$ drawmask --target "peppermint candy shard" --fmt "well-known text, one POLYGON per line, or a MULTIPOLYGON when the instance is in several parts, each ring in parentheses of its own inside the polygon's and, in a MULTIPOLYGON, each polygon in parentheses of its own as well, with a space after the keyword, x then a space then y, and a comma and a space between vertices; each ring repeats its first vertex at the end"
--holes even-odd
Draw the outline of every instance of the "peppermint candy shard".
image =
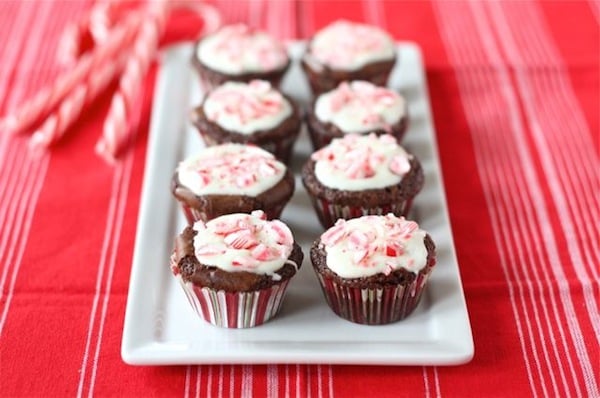
POLYGON ((212 256, 221 255, 225 253, 225 249, 223 246, 219 245, 211 244, 206 244, 208 245, 201 246, 197 248, 196 247, 195 253, 196 257, 207 256, 212 256))
POLYGON ((391 257, 396 257, 400 255, 404 254, 404 247, 399 242, 393 241, 391 241, 387 240, 385 248, 385 252, 386 256, 391 257))
POLYGON ((251 215, 252 216, 258 218, 262 220, 266 220, 267 217, 266 216, 265 212, 262 210, 255 210, 250 213, 251 215))
POLYGON ((358 250, 353 253, 353 261, 357 264, 361 265, 366 266, 366 263, 362 262, 367 258, 368 252, 368 250, 364 249, 360 249, 362 250, 358 250))
POLYGON ((349 242, 357 248, 361 249, 365 249, 367 248, 369 244, 369 240, 368 235, 361 231, 354 231, 349 234, 348 238, 349 242))
POLYGON ((276 259, 281 256, 281 251, 276 248, 267 246, 261 243, 252 249, 251 253, 251 257, 259 261, 268 261, 276 259))
POLYGON ((251 257, 243 256, 237 256, 239 257, 235 257, 232 261, 232 266, 237 267, 251 268, 255 268, 258 264, 256 260, 251 257))
POLYGON ((405 175, 410 169, 410 165, 409 161, 407 157, 403 155, 395 155, 392 159, 389 165, 390 171, 395 174, 401 176, 405 175))
POLYGON ((332 246, 338 243, 342 239, 344 238, 346 234, 345 227, 344 223, 339 221, 344 221, 340 219, 335 225, 322 234, 321 238, 321 242, 326 246, 332 246))
POLYGON ((392 261, 388 261, 384 264, 386 264, 386 267, 384 271, 383 272, 386 276, 393 272, 395 269, 395 263, 391 262, 392 261))
POLYGON ((218 235, 226 235, 237 231, 241 229, 239 227, 237 222, 218 220, 220 221, 212 222, 210 226, 213 232, 218 235))
POLYGON ((273 220, 268 224, 268 231, 274 235, 278 244, 286 246, 289 246, 293 244, 293 237, 290 230, 285 224, 278 220, 273 220))
POLYGON ((254 247, 260 243, 258 241, 250 229, 241 229, 241 230, 231 233, 225 236, 223 240, 224 243, 232 248, 239 250, 242 249, 250 249, 254 247))

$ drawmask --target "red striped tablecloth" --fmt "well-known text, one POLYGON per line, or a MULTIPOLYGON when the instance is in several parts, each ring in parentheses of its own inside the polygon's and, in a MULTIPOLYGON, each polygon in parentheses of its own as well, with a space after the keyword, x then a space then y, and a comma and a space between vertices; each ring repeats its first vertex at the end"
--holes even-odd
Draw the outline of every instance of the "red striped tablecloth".
MULTIPOLYGON (((452 226, 475 342, 475 357, 469 364, 455 367, 380 367, 313 365, 132 367, 121 362, 120 346, 142 180, 156 66, 149 75, 134 118, 136 143, 115 167, 109 167, 92 153, 111 99, 107 94, 98 100, 58 146, 37 159, 29 157, 24 137, 12 138, 0 130, 0 396, 239 396, 300 397, 365 396, 569 396, 600 397, 599 232, 599 121, 600 7, 596 1, 466 2, 437 1, 379 2, 254 1, 248 2, 216 1, 226 21, 244 21, 264 28, 281 38, 305 38, 331 20, 342 17, 379 25, 399 39, 416 41, 423 49, 452 226)), ((50 81, 61 71, 55 56, 59 34, 67 22, 84 14, 92 1, 0 1, 0 114, 5 114, 50 81)), ((186 35, 190 25, 170 23, 170 35, 186 35)))

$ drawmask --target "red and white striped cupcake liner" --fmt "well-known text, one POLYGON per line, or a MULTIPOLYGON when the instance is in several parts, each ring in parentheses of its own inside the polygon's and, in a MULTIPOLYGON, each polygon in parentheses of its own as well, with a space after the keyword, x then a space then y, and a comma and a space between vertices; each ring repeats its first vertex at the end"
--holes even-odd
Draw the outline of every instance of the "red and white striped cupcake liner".
POLYGON ((358 324, 379 325, 392 323, 403 319, 412 313, 418 304, 425 286, 431 269, 419 273, 412 283, 406 284, 387 286, 376 288, 366 288, 350 287, 337 283, 335 279, 316 273, 327 302, 333 312, 342 318, 358 324))
POLYGON ((329 228, 334 225, 338 219, 349 219, 356 218, 367 215, 385 215, 391 213, 398 217, 402 216, 406 217, 412 205, 413 198, 409 198, 405 200, 373 207, 354 206, 337 204, 328 200, 310 195, 311 201, 319 219, 324 228, 329 228))
POLYGON ((190 282, 185 282, 178 276, 181 285, 194 311, 207 322, 213 325, 226 328, 249 328, 263 324, 275 316, 280 310, 289 280, 284 281, 265 289, 248 292, 230 292, 197 286, 190 282))

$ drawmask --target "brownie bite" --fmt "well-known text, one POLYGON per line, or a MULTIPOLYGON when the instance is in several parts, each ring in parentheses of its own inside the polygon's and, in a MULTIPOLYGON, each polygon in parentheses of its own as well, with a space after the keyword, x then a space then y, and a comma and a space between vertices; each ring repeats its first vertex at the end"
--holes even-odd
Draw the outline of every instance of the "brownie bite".
POLYGON ((367 215, 380 215, 392 213, 398 216, 407 216, 414 198, 422 189, 424 182, 424 172, 418 159, 404 150, 393 136, 372 134, 366 135, 348 134, 341 138, 333 139, 331 143, 311 155, 302 170, 302 180, 320 221, 325 228, 329 228, 339 219, 349 219, 367 215))
POLYGON ((333 312, 344 319, 360 324, 379 325, 395 322, 405 318, 417 307, 429 276, 436 262, 435 246, 431 237, 414 222, 390 214, 382 216, 365 216, 350 220, 340 220, 317 239, 311 248, 310 258, 327 302, 333 312))
POLYGON ((290 60, 286 49, 284 45, 266 32, 254 29, 242 24, 225 25, 217 31, 200 39, 195 45, 192 60, 192 64, 198 73, 204 90, 208 91, 227 81, 236 81, 247 82, 257 79, 267 80, 277 88, 290 64, 290 60))
POLYGON ((227 82, 208 93, 202 104, 193 110, 192 121, 202 137, 207 146, 230 142, 255 144, 272 153, 279 159, 285 163, 289 162, 293 149, 294 144, 300 131, 302 120, 299 108, 292 99, 284 95, 276 89, 267 81, 255 80, 248 83, 236 82, 227 82))
POLYGON ((308 129, 313 146, 317 150, 328 144, 334 138, 342 137, 346 134, 351 133, 364 134, 368 133, 383 134, 391 134, 400 142, 408 126, 408 112, 407 101, 398 93, 393 90, 364 81, 353 81, 351 82, 343 82, 333 90, 319 95, 308 110, 306 118, 308 129))
POLYGON ((295 241, 289 228, 279 220, 268 221, 263 211, 256 211, 250 214, 234 214, 224 215, 207 222, 199 221, 185 228, 176 240, 170 264, 172 272, 179 281, 192 307, 201 318, 214 325, 229 328, 245 328, 259 325, 269 320, 279 312, 289 282, 301 266, 303 259, 303 254, 300 247, 295 241))
POLYGON ((369 81, 380 86, 385 86, 396 61, 396 51, 393 39, 383 30, 374 26, 342 20, 338 20, 317 32, 310 40, 302 60, 302 67, 306 74, 313 93, 317 95, 334 89, 343 81, 362 80, 369 81))
POLYGON ((258 147, 240 144, 224 144, 207 148, 181 162, 173 175, 171 187, 172 193, 179 202, 190 225, 199 220, 206 221, 221 215, 231 213, 249 213, 255 210, 263 210, 269 219, 278 218, 293 194, 295 186, 294 178, 290 170, 270 153, 258 147))

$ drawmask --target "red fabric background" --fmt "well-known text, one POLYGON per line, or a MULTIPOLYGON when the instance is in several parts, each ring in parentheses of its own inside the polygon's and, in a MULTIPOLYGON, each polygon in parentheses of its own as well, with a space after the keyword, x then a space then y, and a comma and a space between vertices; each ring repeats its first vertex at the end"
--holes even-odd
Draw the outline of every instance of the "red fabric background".
MULTIPOLYGON (((147 77, 144 92, 134 116, 137 128, 134 148, 114 167, 109 167, 92 152, 110 102, 110 90, 93 104, 59 144, 41 158, 31 159, 26 148, 26 138, 0 135, 0 396, 292 396, 296 397, 365 396, 598 396, 600 365, 598 325, 599 281, 599 116, 599 8, 595 2, 520 2, 486 3, 410 1, 302 1, 215 1, 226 22, 245 21, 285 39, 306 37, 336 18, 346 18, 381 25, 398 39, 416 41, 423 50, 452 227, 475 341, 475 357, 469 364, 455 367, 381 367, 316 365, 131 367, 121 362, 120 346, 142 180, 156 65, 147 77), (100 346, 95 363, 95 346, 100 346)), ((49 82, 60 72, 55 56, 59 35, 67 21, 83 16, 92 1, 0 1, 0 114, 4 114, 49 82)), ((195 36, 198 21, 180 16, 170 21, 166 42, 195 36)))

